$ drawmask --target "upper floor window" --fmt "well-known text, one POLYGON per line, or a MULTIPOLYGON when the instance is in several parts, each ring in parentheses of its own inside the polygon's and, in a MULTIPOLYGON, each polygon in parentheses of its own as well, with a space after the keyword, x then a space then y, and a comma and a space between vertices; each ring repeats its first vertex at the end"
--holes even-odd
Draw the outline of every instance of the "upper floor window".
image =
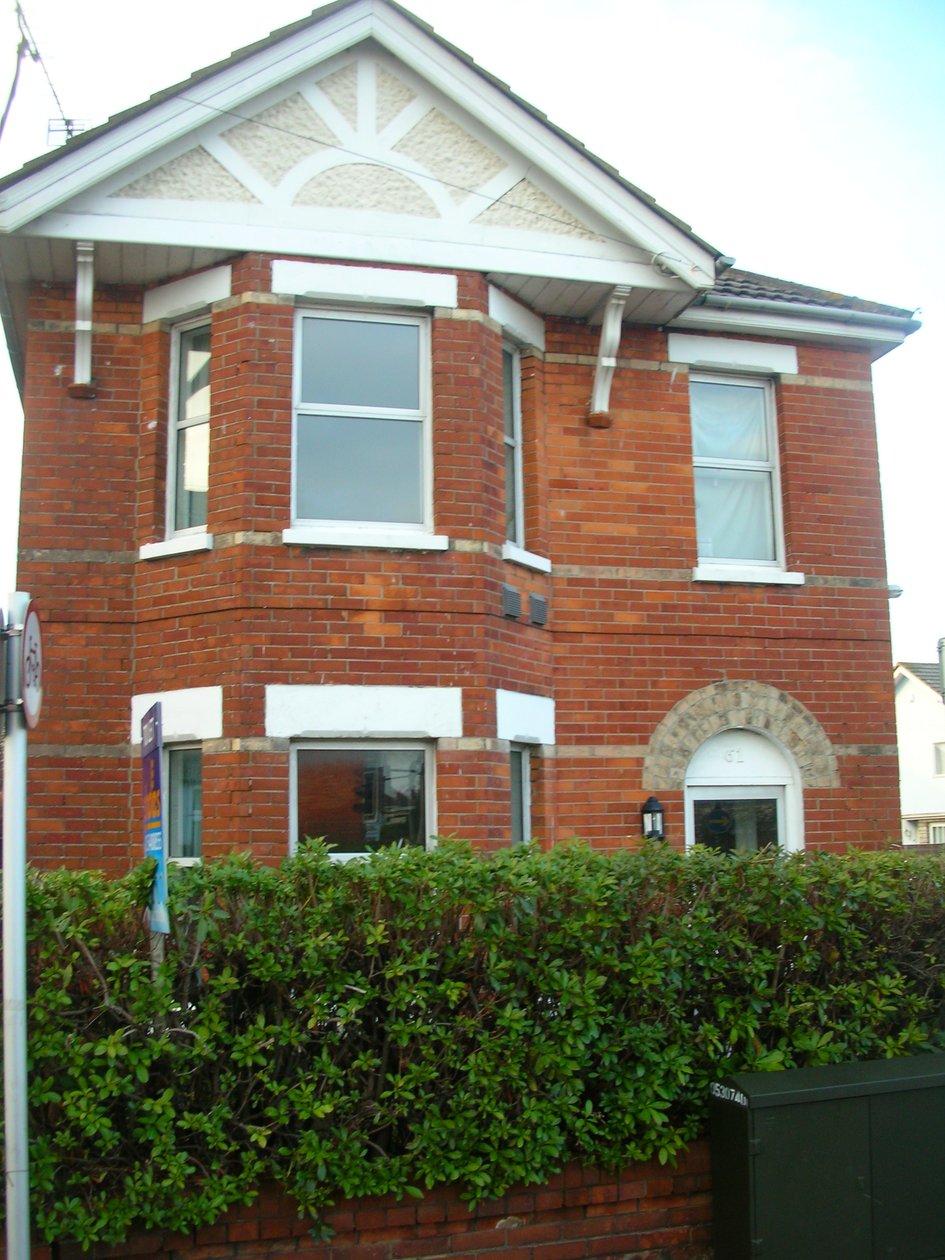
POLYGON ((936 743, 933 745, 934 751, 934 772, 936 776, 945 775, 945 743, 936 743))
POLYGON ((429 341, 426 320, 386 315, 303 311, 298 315, 296 348, 293 516, 297 524, 383 525, 400 531, 428 529, 433 506, 429 422, 429 341))
POLYGON ((521 396, 521 360, 519 350, 506 343, 502 349, 504 417, 505 476, 506 540, 520 547, 525 547, 524 533, 522 443, 521 396))
POLYGON ((209 461, 210 403, 210 357, 211 335, 209 322, 175 329, 172 357, 174 374, 172 397, 173 422, 170 435, 169 532, 175 533, 206 528, 209 461))
POLYGON ((774 400, 770 382, 730 377, 691 376, 690 391, 699 565, 740 566, 783 568, 784 558, 782 536, 774 400))

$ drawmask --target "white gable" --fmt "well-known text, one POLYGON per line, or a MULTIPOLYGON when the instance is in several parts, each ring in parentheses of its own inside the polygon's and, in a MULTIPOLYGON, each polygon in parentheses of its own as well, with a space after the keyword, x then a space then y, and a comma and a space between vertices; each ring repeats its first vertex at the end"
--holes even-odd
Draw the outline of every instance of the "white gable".
POLYGON ((154 281, 155 249, 217 251, 207 262, 239 250, 479 270, 515 292, 530 284, 528 301, 561 314, 594 315, 614 285, 631 288, 626 317, 669 318, 714 280, 714 252, 504 89, 387 0, 351 0, 275 36, 108 124, 7 185, 0 195, 0 233, 7 233, 8 278, 26 278, 26 245, 19 271, 15 237, 49 239, 50 268, 62 266, 55 241, 90 240, 115 251, 129 245, 120 268, 109 255, 102 262, 132 280, 133 259, 147 246, 154 281), (536 282, 545 299, 536 303, 536 282))

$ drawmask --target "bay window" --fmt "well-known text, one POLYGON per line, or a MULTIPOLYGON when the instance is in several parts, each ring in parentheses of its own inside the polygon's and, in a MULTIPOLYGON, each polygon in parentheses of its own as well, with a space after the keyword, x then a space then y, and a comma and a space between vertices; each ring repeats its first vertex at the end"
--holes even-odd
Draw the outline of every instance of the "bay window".
POLYGON ((301 311, 297 320, 295 379, 295 417, 293 479, 293 514, 295 525, 375 527, 406 533, 429 529, 432 505, 429 418, 429 332, 424 319, 383 314, 301 311))
POLYGON ((167 824, 167 854, 169 859, 185 864, 200 860, 202 847, 202 755, 200 747, 169 747, 166 752, 167 778, 166 802, 167 824))
POLYGON ((170 435, 168 533, 175 534, 206 529, 209 462, 210 407, 210 323, 176 328, 172 352, 173 366, 172 412, 173 418, 170 435))
POLYGON ((384 742, 367 744, 300 744, 293 749, 293 839, 296 846, 307 839, 324 838, 334 856, 343 859, 366 854, 387 846, 425 847, 433 831, 432 804, 432 751, 420 743, 384 742))
POLYGON ((507 541, 521 548, 525 546, 524 533, 521 401, 521 360, 519 351, 513 346, 505 344, 502 350, 504 417, 505 479, 506 525, 505 536, 507 541))

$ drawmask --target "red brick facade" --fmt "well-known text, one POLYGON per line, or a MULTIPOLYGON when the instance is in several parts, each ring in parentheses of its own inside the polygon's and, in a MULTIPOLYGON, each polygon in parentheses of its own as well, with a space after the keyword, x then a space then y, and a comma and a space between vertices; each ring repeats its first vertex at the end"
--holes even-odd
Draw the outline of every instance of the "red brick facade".
MULTIPOLYGON (((682 1157, 675 1169, 654 1164, 633 1165, 615 1175, 573 1165, 544 1185, 517 1188, 470 1211, 450 1188, 428 1192, 422 1200, 383 1198, 344 1201, 324 1215, 334 1234, 328 1243, 313 1241, 308 1221, 300 1219, 292 1202, 274 1191, 263 1191, 252 1205, 232 1209, 222 1220, 191 1235, 141 1235, 116 1248, 93 1248, 89 1253, 63 1243, 57 1247, 55 1260, 112 1260, 145 1255, 157 1260, 257 1260, 294 1256, 322 1260, 478 1260, 486 1256, 501 1260, 627 1260, 703 1260, 709 1253, 711 1211, 707 1145, 698 1142, 682 1157)), ((54 1260, 49 1247, 33 1246, 34 1260, 54 1260)))
MULTIPOLYGON (((138 548, 165 538, 170 328, 142 321, 143 289, 99 287, 94 297, 93 398, 70 397, 75 307, 71 289, 38 285, 30 308, 19 585, 38 599, 44 620, 47 666, 45 709, 30 749, 30 859, 39 865, 80 864, 123 872, 140 857, 137 752, 129 742, 131 695, 222 687, 222 736, 203 745, 203 853, 209 859, 235 847, 275 862, 288 853, 290 769, 287 741, 266 737, 267 685, 462 687, 462 736, 435 742, 437 829, 489 847, 509 841, 509 744, 496 736, 496 689, 554 699, 557 742, 532 758, 532 831, 544 844, 577 835, 602 848, 636 843, 641 802, 655 789, 666 807, 669 843, 683 844, 684 772, 673 771, 672 723, 695 695, 713 695, 722 714, 745 710, 744 683, 803 711, 831 759, 831 774, 802 771, 806 846, 881 845, 897 833, 897 771, 882 526, 867 350, 800 343, 797 372, 779 377, 776 392, 786 568, 806 575, 801 585, 698 582, 687 366, 670 361, 665 329, 624 324, 612 389, 609 428, 587 423, 601 333, 583 321, 545 318, 546 347, 521 359, 526 546, 552 562, 550 574, 504 559, 504 465, 500 327, 488 317, 487 280, 477 273, 459 272, 459 308, 431 312, 434 529, 450 539, 447 551, 297 546, 281 539, 291 519, 293 304, 270 292, 270 258, 246 254, 232 260, 232 296, 213 305, 209 550, 141 560, 138 548), (521 616, 503 616, 502 586, 521 594, 521 616), (531 594, 548 599, 547 624, 529 620, 531 594)), ((766 731, 795 754, 774 713, 766 731)))

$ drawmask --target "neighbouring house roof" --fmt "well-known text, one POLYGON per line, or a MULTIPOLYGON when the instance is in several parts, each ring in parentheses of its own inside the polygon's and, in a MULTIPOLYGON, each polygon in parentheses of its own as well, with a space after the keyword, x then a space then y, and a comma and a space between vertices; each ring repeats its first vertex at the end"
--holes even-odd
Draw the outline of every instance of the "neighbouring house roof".
POLYGON ((718 278, 711 292, 718 295, 730 295, 754 299, 842 309, 911 320, 914 314, 913 310, 879 303, 844 294, 733 268, 718 278))
POLYGON ((938 662, 927 663, 915 662, 899 662, 895 668, 907 671, 930 688, 940 696, 943 691, 943 682, 941 666, 938 662))

